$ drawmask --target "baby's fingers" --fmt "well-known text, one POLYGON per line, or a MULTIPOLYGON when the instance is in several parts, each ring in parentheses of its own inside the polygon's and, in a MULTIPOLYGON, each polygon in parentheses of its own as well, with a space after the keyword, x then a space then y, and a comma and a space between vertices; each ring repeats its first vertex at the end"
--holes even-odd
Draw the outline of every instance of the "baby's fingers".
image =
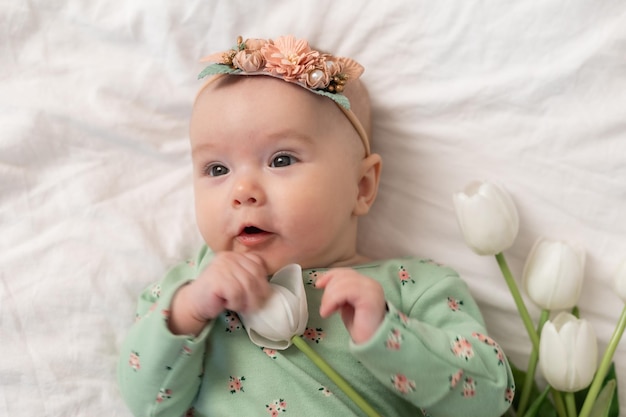
POLYGON ((265 275, 253 275, 240 271, 235 276, 237 283, 236 288, 238 292, 236 295, 238 302, 237 308, 233 311, 249 312, 254 311, 262 307, 271 292, 271 288, 265 275))
POLYGON ((347 280, 339 274, 335 271, 329 271, 318 278, 315 284, 317 288, 324 289, 324 294, 323 294, 320 306, 320 315, 325 318, 331 315, 339 310, 347 304, 351 304, 354 293, 354 289, 350 284, 351 280, 347 280))
POLYGON ((315 287, 320 289, 324 289, 328 283, 329 281, 333 276, 333 271, 329 271, 320 275, 319 275, 315 282, 315 287))
POLYGON ((386 310, 386 303, 383 290, 380 284, 374 280, 361 275, 354 271, 334 270, 316 281, 316 286, 324 289, 320 307, 320 315, 325 318, 338 311, 352 339, 356 343, 362 343, 370 339, 383 321, 386 310))

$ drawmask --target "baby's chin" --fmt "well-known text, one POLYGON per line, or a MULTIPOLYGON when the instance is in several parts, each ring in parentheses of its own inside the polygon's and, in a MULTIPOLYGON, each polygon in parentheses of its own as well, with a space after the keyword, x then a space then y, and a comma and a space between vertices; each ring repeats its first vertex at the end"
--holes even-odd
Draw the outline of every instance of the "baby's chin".
POLYGON ((283 256, 277 256, 274 254, 268 253, 264 253, 264 251, 259 251, 243 249, 238 248, 236 251, 243 253, 254 255, 262 260, 263 265, 267 272, 268 277, 270 277, 278 271, 287 265, 292 264, 296 264, 300 265, 303 269, 308 269, 301 263, 304 261, 293 258, 287 258, 283 256))
POLYGON ((325 259, 308 257, 288 256, 284 256, 284 254, 273 251, 253 250, 255 249, 237 247, 235 251, 242 253, 246 253, 255 255, 261 259, 269 277, 273 275, 282 268, 290 264, 298 264, 303 270, 318 269, 323 269, 339 267, 350 267, 371 262, 371 259, 356 253, 351 256, 325 259))
POLYGON ((268 259, 263 259, 265 264, 268 271, 268 275, 271 276, 284 267, 290 264, 296 264, 300 265, 303 269, 307 269, 307 267, 303 265, 299 262, 295 260, 280 259, 276 259, 266 258, 268 259))
POLYGON ((298 259, 294 258, 288 259, 283 258, 273 259, 269 257, 263 260, 268 271, 268 275, 271 276, 284 267, 290 264, 298 264, 303 270, 318 269, 326 268, 327 267, 320 262, 315 262, 314 260, 306 259, 298 259))

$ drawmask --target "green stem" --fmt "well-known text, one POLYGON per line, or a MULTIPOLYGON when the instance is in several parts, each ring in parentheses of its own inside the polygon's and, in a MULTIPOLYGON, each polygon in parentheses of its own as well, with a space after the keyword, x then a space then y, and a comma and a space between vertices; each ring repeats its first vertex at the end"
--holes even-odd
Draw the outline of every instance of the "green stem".
POLYGON ((575 400, 574 393, 572 392, 566 392, 565 395, 565 400, 567 408, 568 416, 569 417, 577 417, 577 413, 575 400))
POLYGON ((551 392, 554 402, 555 408, 559 417, 567 417, 567 412, 566 410, 564 401, 560 391, 556 390, 555 388, 551 388, 551 392))
POLYGON ((503 254, 501 252, 495 255, 496 259, 515 302, 521 318, 525 326, 534 349, 538 351, 539 347, 539 337, 536 331, 532 320, 513 276, 509 269, 503 254))
MULTIPOLYGON (((536 369, 539 356, 539 350, 533 348, 529 360, 526 375, 525 377, 520 399, 517 410, 518 415, 523 416, 528 406, 535 377, 536 369)), ((537 334, 540 335, 543 326, 548 319, 550 312, 544 309, 541 314, 537 329, 537 334)))
MULTIPOLYGON (((538 413, 538 412, 545 400, 549 392, 550 392, 551 386, 548 385, 539 395, 534 401, 530 408, 526 411, 526 415, 523 417, 535 417, 538 413)), ((522 417, 521 414, 517 416, 522 417)), ((566 415, 562 417, 567 417, 566 415)))
POLYGON ((380 415, 370 406, 368 402, 355 391, 344 378, 340 375, 316 352, 299 336, 294 336, 291 340, 296 347, 301 351, 321 370, 369 417, 380 417, 380 415))
POLYGON ((626 327, 626 305, 622 311, 622 312, 613 334, 610 340, 597 371, 591 384, 580 413, 580 417, 588 417, 599 393, 602 387, 603 383, 611 364, 613 356, 626 327))

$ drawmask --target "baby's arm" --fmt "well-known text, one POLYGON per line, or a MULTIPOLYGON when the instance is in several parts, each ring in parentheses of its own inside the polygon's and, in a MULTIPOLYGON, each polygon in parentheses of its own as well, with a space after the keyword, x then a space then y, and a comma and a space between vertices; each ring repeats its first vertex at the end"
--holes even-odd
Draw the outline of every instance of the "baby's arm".
POLYGON ((226 308, 240 309, 256 307, 264 293, 263 287, 267 284, 264 268, 252 266, 253 271, 263 271, 260 278, 248 278, 261 284, 245 284, 249 264, 240 259, 245 266, 242 271, 238 267, 237 257, 226 254, 217 254, 200 274, 194 265, 200 265, 208 255, 203 250, 195 264, 181 264, 170 271, 164 280, 148 289, 141 295, 137 311, 137 319, 121 348, 118 370, 118 379, 121 392, 131 411, 137 416, 175 416, 184 414, 191 405, 200 387, 207 337, 212 327, 212 320, 226 308), (242 294, 253 290, 258 294, 251 296, 242 294))
POLYGON ((508 363, 503 352, 496 342, 487 336, 482 316, 465 283, 451 270, 432 266, 433 278, 428 285, 419 290, 420 266, 412 272, 406 264, 410 279, 400 286, 400 299, 388 303, 390 310, 375 336, 366 344, 352 346, 353 353, 373 373, 399 396, 426 410, 432 417, 454 415, 489 417, 503 415, 513 398, 514 383, 508 363))
POLYGON ((197 337, 176 336, 169 331, 168 322, 172 298, 179 288, 194 278, 197 273, 195 263, 181 264, 170 270, 164 279, 148 288, 140 295, 137 308, 136 320, 121 346, 118 367, 118 382, 121 394, 134 416, 171 416, 182 415, 190 406, 200 385, 200 377, 205 347, 205 340, 211 326, 206 326, 202 334, 197 337))
POLYGON ((380 293, 382 289, 371 283, 372 279, 352 271, 334 270, 318 279, 316 286, 325 289, 320 310, 321 315, 326 316, 336 311, 340 312, 353 341, 351 349, 357 358, 384 384, 398 396, 427 411, 430 415, 499 416, 508 408, 513 396, 514 385, 509 366, 501 349, 486 333, 481 315, 464 282, 452 270, 419 263, 416 269, 411 271, 412 262, 407 263, 409 279, 396 285, 398 292, 387 297, 387 303, 381 304, 380 293), (420 277, 426 269, 427 280, 420 277))

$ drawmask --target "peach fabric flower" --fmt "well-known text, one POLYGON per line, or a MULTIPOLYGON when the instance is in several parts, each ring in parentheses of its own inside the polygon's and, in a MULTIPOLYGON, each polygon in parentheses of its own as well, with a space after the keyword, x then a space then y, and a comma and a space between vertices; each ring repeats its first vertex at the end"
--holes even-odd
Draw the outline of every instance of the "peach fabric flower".
POLYGON ((273 43, 269 43, 263 46, 261 50, 266 60, 266 71, 270 72, 271 74, 292 82, 298 79, 300 75, 304 73, 311 62, 319 57, 319 52, 311 49, 307 41, 302 39, 298 40, 292 34, 275 39, 273 43))
POLYGON ((363 67, 355 61, 349 58, 341 57, 329 57, 330 59, 325 60, 326 67, 328 68, 328 72, 333 76, 339 74, 348 79, 358 79, 363 72, 363 67))
POLYGON ((258 50, 253 50, 251 51, 246 49, 236 53, 232 60, 233 65, 241 69, 245 72, 256 72, 261 70, 265 64, 265 59, 262 53, 258 50))
POLYGON ((249 51, 256 51, 260 50, 263 46, 269 43, 272 43, 272 40, 261 39, 257 38, 248 38, 245 42, 245 49, 249 51))
POLYGON ((343 86, 347 81, 359 78, 363 72, 363 67, 355 61, 349 58, 335 56, 312 49, 305 39, 297 39, 292 35, 280 36, 274 40, 270 39, 249 38, 244 42, 239 36, 236 47, 227 51, 212 54, 202 58, 200 62, 209 62, 215 64, 208 67, 201 73, 200 78, 210 75, 241 72, 245 74, 263 73, 298 84, 315 92, 323 91, 331 94, 343 92, 343 86))

